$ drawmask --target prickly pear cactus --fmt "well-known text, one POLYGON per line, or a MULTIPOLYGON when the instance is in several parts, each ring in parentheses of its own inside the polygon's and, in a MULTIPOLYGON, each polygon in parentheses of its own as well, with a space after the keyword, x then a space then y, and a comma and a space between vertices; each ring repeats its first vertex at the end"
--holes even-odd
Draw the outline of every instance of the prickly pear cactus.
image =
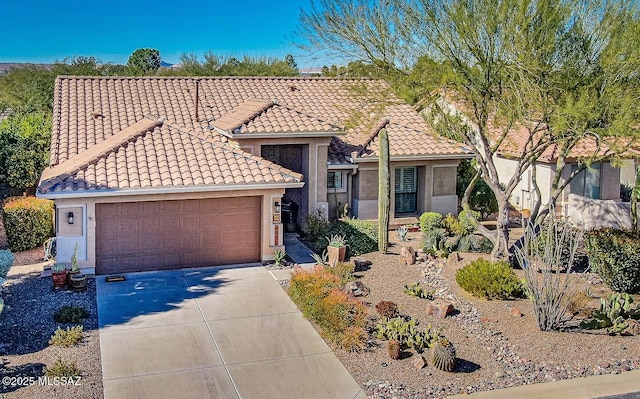
POLYGON ((456 356, 455 353, 455 349, 448 339, 442 338, 435 343, 431 348, 431 360, 433 365, 437 368, 441 370, 450 372, 454 370, 456 356))

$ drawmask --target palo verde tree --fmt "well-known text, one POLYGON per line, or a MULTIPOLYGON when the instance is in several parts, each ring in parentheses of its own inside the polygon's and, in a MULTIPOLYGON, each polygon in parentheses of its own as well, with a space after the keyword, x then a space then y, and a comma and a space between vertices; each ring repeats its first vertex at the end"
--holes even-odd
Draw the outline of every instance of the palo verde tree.
MULTIPOLYGON (((478 230, 494 242, 494 257, 505 257, 508 251, 508 214, 510 198, 520 179, 545 151, 554 151, 560 170, 580 140, 588 137, 598 145, 605 136, 629 135, 637 124, 638 77, 640 72, 636 59, 638 36, 630 33, 638 19, 635 4, 619 0, 387 0, 383 1, 367 0, 320 0, 319 5, 302 12, 299 32, 314 48, 408 73, 422 56, 443 67, 433 69, 435 76, 427 84, 436 84, 424 92, 432 95, 424 104, 428 120, 440 134, 466 144, 476 156, 477 171, 462 199, 464 209, 469 209, 469 195, 475 184, 482 178, 495 195, 498 206, 497 230, 491 232, 478 223, 478 230), (516 165, 511 175, 500 174, 495 162, 496 154, 510 144, 508 136, 516 128, 524 140, 517 147, 516 165)), ((569 180, 562 180, 559 172, 553 183, 551 201, 555 201, 569 180)), ((604 156, 603 151, 593 151, 575 172, 604 156)))

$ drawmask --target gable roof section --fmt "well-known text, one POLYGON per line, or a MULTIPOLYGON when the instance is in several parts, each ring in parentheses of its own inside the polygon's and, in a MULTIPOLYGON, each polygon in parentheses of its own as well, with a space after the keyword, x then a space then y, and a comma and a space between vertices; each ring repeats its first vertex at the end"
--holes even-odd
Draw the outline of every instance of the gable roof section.
POLYGON ((212 125, 226 133, 233 135, 232 134, 244 125, 274 105, 275 104, 271 101, 247 100, 238 105, 235 109, 218 119, 213 121, 212 125))
POLYGON ((130 190, 176 189, 215 186, 221 189, 233 189, 245 186, 277 184, 296 184, 302 182, 302 175, 263 159, 234 148, 230 144, 218 142, 206 137, 189 132, 184 128, 167 121, 144 119, 110 138, 107 142, 112 143, 122 140, 119 144, 103 145, 106 140, 90 148, 84 153, 45 170, 39 188, 40 193, 60 194, 91 190, 119 192, 130 190), (125 133, 152 125, 149 121, 156 123, 146 134, 130 135, 125 133))

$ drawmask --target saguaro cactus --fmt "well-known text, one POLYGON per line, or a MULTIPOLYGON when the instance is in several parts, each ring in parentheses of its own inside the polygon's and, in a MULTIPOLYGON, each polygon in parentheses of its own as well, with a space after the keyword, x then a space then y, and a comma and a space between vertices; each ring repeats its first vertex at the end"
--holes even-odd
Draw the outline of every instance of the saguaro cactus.
POLYGON ((386 253, 388 245, 389 215, 390 207, 390 174, 389 151, 389 143, 386 128, 379 131, 379 177, 378 214, 378 248, 381 253, 386 253))

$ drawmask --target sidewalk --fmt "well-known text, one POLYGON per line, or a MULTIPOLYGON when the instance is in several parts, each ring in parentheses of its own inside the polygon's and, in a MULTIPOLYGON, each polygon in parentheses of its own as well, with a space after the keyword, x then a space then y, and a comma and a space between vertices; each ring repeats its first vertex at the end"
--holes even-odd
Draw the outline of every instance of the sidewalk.
POLYGON ((571 379, 521 386, 489 391, 478 392, 468 395, 460 395, 450 396, 449 399, 576 399, 592 399, 597 398, 618 399, 640 399, 640 369, 618 374, 612 374, 571 379))
POLYGON ((294 262, 300 265, 307 264, 316 264, 315 260, 310 255, 314 252, 308 248, 298 240, 295 233, 284 233, 284 242, 286 253, 294 262))

